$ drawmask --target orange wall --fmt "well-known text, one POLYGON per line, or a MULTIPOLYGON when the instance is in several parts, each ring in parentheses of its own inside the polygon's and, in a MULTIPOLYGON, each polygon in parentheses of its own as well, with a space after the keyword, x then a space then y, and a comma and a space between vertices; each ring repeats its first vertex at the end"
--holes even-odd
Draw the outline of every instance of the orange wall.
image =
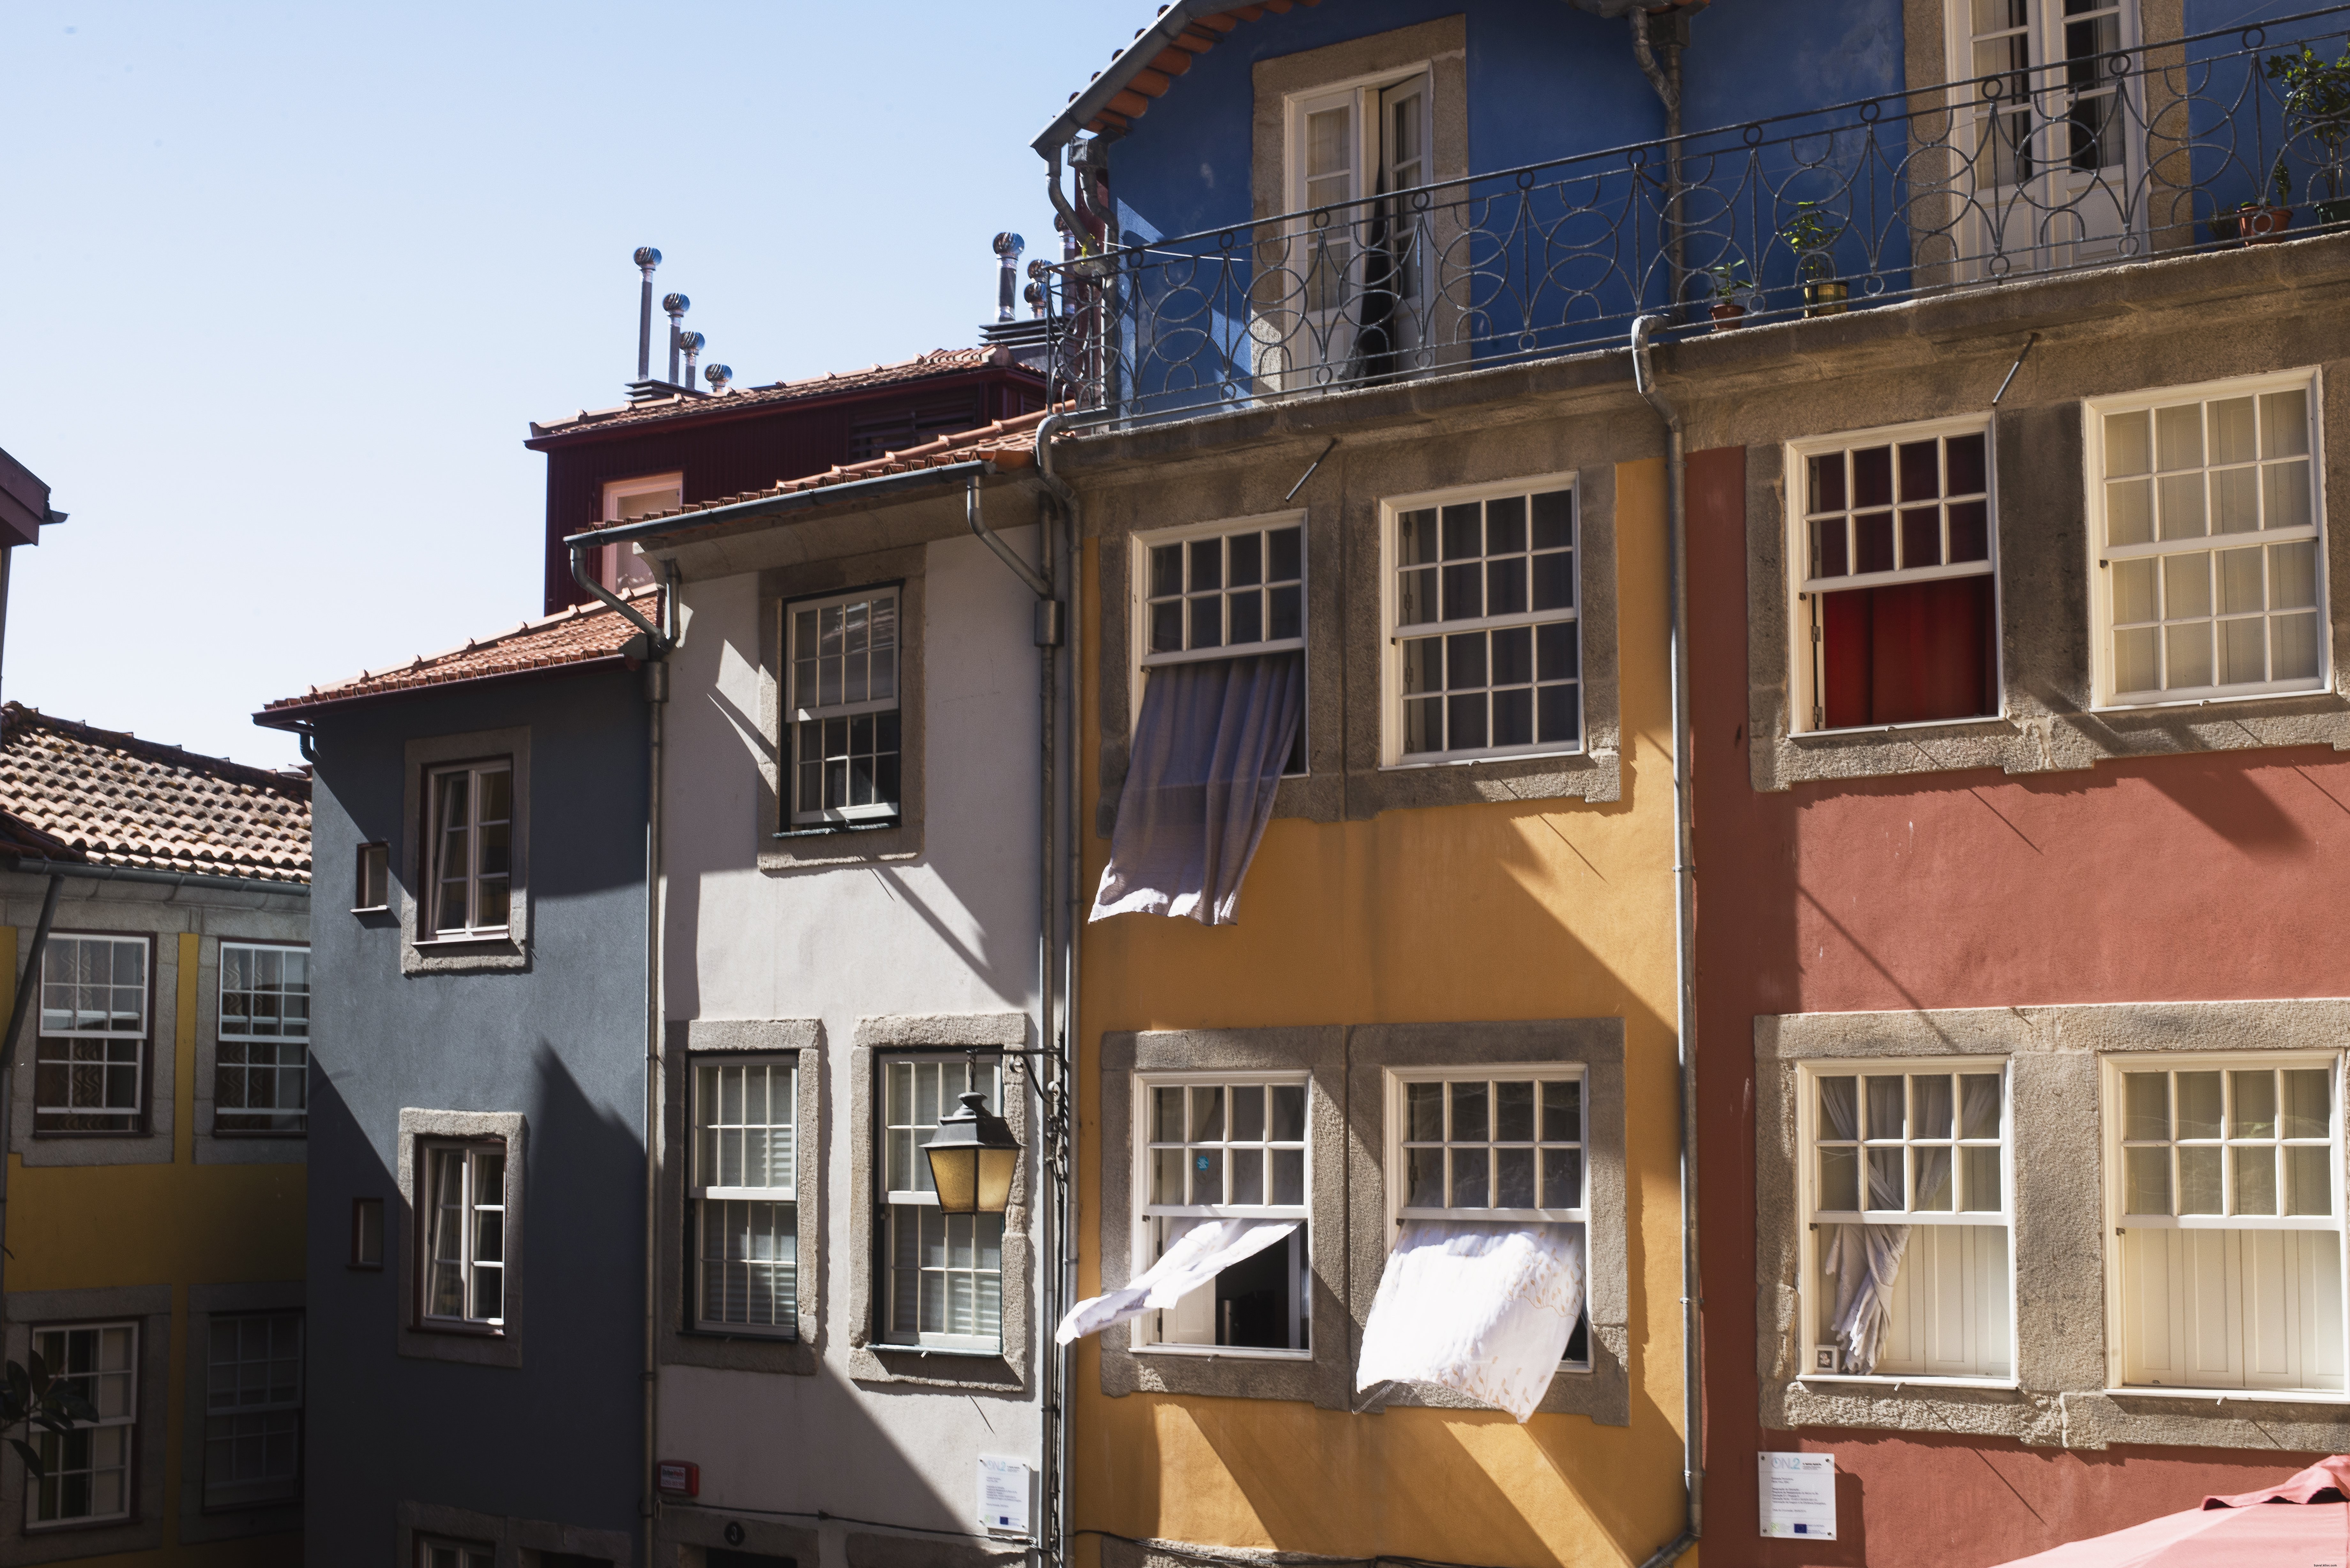
MULTIPOLYGON (((1080 1085, 1082 1291, 1098 1289, 1099 1091, 1095 1055, 1104 1031, 1615 1016, 1625 1019, 1632 1424, 1627 1431, 1569 1416, 1538 1416, 1523 1427, 1501 1412, 1399 1408, 1359 1417, 1295 1403, 1139 1394, 1103 1397, 1095 1340, 1081 1341, 1074 1378, 1076 1525, 1128 1536, 1348 1555, 1393 1552, 1494 1565, 1638 1562, 1678 1532, 1680 1522, 1679 1254, 1669 768, 1661 462, 1617 467, 1618 632, 1625 755, 1622 801, 1482 805, 1392 812, 1365 823, 1274 822, 1247 876, 1236 926, 1211 929, 1186 920, 1128 915, 1084 929, 1080 1085)), ((1087 839, 1088 875, 1097 880, 1108 843, 1087 839)))

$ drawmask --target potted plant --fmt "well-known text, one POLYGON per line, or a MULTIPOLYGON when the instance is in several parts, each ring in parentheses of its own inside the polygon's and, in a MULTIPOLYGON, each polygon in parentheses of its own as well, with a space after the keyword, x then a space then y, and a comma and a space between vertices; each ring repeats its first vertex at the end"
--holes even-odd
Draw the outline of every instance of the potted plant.
POLYGON ((2243 202, 2237 210, 2237 229, 2245 244, 2278 244, 2290 227, 2293 213, 2289 204, 2290 179, 2284 157, 2281 152, 2271 173, 2275 200, 2272 204, 2257 198, 2243 202))
POLYGON ((2267 78, 2283 86, 2282 108, 2289 121, 2313 140, 2319 154, 2326 197, 2313 202, 2320 223, 2332 224, 2350 221, 2350 202, 2342 192, 2345 144, 2350 142, 2350 47, 2338 61, 2326 62, 2304 43, 2294 52, 2268 57, 2264 67, 2267 78))
POLYGON ((1711 311, 1715 332, 1736 328, 1751 308, 1757 287, 1746 275, 1743 267, 1733 264, 1723 264, 1709 268, 1711 311))
POLYGON ((1825 204, 1815 201, 1797 201, 1794 213, 1779 229, 1779 237, 1787 244, 1797 258, 1797 269, 1805 302, 1804 314, 1808 318, 1843 313, 1847 307, 1849 284, 1835 277, 1833 258, 1829 254, 1844 225, 1831 223, 1825 204))

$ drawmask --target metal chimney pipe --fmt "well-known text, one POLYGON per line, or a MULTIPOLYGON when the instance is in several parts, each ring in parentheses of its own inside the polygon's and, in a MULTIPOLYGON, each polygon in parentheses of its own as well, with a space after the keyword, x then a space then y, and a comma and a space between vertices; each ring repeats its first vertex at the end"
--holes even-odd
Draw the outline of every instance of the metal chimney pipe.
POLYGON ((690 390, 693 387, 696 363, 700 352, 706 343, 704 336, 697 331, 686 331, 678 334, 678 343, 684 355, 685 362, 684 379, 681 384, 690 390))
POLYGON ((663 297, 662 307, 671 319, 667 381, 673 386, 678 380, 681 318, 690 307, 690 297, 681 293, 671 293, 663 297))
POLYGON ((639 340, 637 378, 639 382, 650 378, 650 322, 653 301, 652 275, 661 259, 661 253, 656 248, 643 245, 635 251, 633 258, 642 274, 639 340))
POLYGON ((997 319, 998 323, 1010 323, 1015 319, 1018 264, 1026 242, 1019 234, 1006 231, 997 234, 993 240, 993 248, 999 260, 999 275, 997 319))

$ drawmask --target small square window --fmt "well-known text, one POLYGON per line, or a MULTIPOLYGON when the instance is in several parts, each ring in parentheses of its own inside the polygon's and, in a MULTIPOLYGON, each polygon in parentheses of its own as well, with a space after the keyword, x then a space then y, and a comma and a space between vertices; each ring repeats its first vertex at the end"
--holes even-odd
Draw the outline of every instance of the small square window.
POLYGON ((379 1271, 384 1265, 384 1200, 379 1198, 353 1199, 350 1242, 349 1268, 379 1271))
POLYGON ((390 873, 390 846, 380 842, 358 846, 353 912, 374 912, 389 908, 390 873))

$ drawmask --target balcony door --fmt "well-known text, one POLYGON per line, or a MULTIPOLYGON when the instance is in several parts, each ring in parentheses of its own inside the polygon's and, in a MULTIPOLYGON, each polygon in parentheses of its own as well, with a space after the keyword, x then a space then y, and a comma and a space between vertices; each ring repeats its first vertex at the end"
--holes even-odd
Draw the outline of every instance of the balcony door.
POLYGON ((2140 252, 2145 230, 2143 108, 2136 76, 2116 73, 2137 67, 2138 0, 1949 0, 1958 113, 1953 128, 1960 189, 1966 202, 1957 230, 1961 277, 1974 282, 2093 264, 2140 252))

